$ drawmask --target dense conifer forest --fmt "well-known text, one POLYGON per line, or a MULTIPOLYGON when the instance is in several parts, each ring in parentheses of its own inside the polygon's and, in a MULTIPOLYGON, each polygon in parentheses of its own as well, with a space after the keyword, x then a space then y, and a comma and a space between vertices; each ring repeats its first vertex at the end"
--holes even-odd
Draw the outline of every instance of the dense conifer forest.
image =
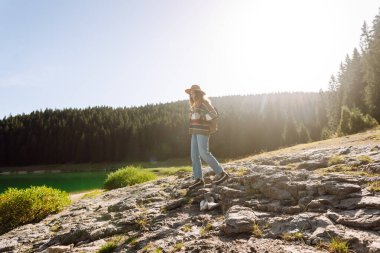
MULTIPOLYGON (((237 96, 231 96, 211 98, 212 102, 220 113, 219 130, 211 139, 210 147, 213 153, 219 157, 232 158, 274 149, 285 146, 328 138, 335 135, 351 134, 377 125, 380 120, 380 14, 377 14, 371 26, 363 23, 360 49, 355 49, 341 64, 339 72, 331 77, 328 91, 316 93, 283 93, 237 96)), ((0 166, 12 166, 41 164, 160 160, 189 156, 190 137, 188 133, 188 118, 189 106, 187 100, 170 103, 127 108, 96 107, 83 109, 43 110, 35 111, 27 115, 18 115, 6 117, 0 121, 0 166)))
MULTIPOLYGON (((189 106, 187 100, 170 103, 127 108, 93 107, 95 108, 34 111, 28 115, 11 116, 0 121, 0 162, 1 166, 16 165, 118 161, 135 161, 158 160, 189 156, 190 137, 188 133, 188 120, 189 106)), ((319 139, 323 128, 327 123, 324 105, 321 101, 324 93, 303 93, 285 94, 278 94, 237 96, 220 97, 211 99, 220 114, 219 131, 214 135, 210 144, 214 153, 223 157, 234 157, 294 144, 319 139)))

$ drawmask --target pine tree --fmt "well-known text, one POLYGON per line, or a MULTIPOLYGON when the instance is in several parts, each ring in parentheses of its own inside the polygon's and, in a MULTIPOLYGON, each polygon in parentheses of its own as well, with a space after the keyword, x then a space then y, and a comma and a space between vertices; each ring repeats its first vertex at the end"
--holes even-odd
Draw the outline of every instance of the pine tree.
POLYGON ((380 121, 380 66, 380 12, 375 18, 373 22, 373 27, 370 32, 368 42, 368 47, 367 52, 365 55, 365 80, 368 84, 365 90, 365 102, 369 109, 370 114, 378 121, 380 121))

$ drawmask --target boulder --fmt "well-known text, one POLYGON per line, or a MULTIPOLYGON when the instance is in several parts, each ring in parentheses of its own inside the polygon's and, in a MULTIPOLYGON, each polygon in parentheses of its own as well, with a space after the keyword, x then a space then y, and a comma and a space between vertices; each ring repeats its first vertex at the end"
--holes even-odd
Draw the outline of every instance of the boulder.
POLYGON ((252 233, 253 227, 257 219, 256 215, 254 213, 251 208, 235 205, 230 208, 226 214, 225 223, 223 227, 223 231, 227 234, 250 233, 252 233))

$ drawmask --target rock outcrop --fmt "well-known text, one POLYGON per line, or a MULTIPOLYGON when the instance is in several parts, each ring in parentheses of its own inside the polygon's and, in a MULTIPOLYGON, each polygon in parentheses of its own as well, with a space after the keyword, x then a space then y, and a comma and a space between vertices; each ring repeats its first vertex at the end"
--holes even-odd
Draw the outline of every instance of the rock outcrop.
POLYGON ((0 252, 94 252, 107 242, 112 241, 117 245, 115 252, 155 252, 194 252, 327 252, 327 246, 334 237, 348 242, 349 248, 354 252, 372 253, 380 252, 380 197, 378 192, 369 191, 368 183, 380 180, 380 153, 377 145, 363 145, 308 149, 291 154, 286 154, 257 159, 232 162, 223 165, 232 176, 220 185, 212 185, 213 172, 205 172, 206 186, 190 192, 186 190, 191 181, 191 175, 184 173, 144 184, 109 191, 94 198, 80 200, 61 213, 50 216, 39 223, 24 225, 0 236, 0 252), (342 156, 339 163, 332 164, 329 160, 334 155, 342 156), (202 201, 202 207, 212 202, 212 208, 199 209, 202 201), (338 169, 338 164, 349 166, 342 169, 338 169), (365 163, 359 156, 367 158, 365 163), (351 173, 334 173, 347 171, 351 173))

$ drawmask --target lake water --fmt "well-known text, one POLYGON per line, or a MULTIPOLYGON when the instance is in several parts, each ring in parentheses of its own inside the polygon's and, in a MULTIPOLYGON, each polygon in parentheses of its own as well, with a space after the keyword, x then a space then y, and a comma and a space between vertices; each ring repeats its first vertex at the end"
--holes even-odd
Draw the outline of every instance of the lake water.
POLYGON ((8 187, 23 188, 27 188, 31 186, 40 186, 45 185, 54 188, 63 190, 67 192, 76 192, 89 190, 98 188, 102 188, 104 182, 109 172, 101 171, 94 171, 90 172, 70 172, 48 173, 36 173, 18 174, 0 175, 0 193, 4 192, 8 187))

